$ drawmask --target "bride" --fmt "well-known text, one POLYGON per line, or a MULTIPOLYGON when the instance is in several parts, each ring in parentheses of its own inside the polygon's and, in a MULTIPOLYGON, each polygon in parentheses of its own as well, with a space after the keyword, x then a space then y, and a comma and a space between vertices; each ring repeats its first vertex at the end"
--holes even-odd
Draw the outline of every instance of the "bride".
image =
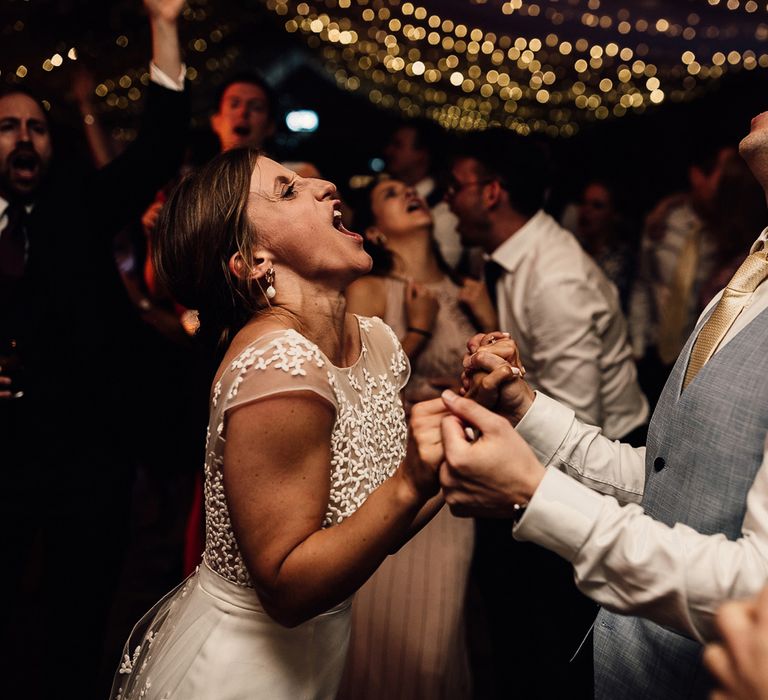
POLYGON ((135 628, 114 679, 112 697, 199 700, 334 698, 343 667, 349 635, 351 597, 384 559, 412 536, 442 505, 435 471, 442 458, 439 421, 444 414, 441 399, 416 406, 410 424, 420 447, 408 438, 399 392, 409 377, 409 363, 393 332, 380 320, 345 313, 344 289, 372 266, 361 236, 344 229, 333 184, 317 179, 305 179, 252 150, 238 149, 224 153, 180 184, 165 206, 157 231, 156 262, 158 273, 178 303, 199 310, 202 328, 215 331, 226 350, 213 384, 205 459, 206 547, 199 570, 157 604, 135 628))

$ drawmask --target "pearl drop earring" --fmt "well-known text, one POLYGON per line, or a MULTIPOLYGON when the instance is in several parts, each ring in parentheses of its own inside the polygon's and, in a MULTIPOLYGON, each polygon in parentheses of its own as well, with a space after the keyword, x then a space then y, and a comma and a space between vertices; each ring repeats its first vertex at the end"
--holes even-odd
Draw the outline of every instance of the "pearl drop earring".
POLYGON ((270 267, 265 274, 265 278, 268 284, 268 286, 265 291, 266 296, 268 299, 272 299, 276 296, 276 291, 274 287, 275 273, 274 268, 270 267))

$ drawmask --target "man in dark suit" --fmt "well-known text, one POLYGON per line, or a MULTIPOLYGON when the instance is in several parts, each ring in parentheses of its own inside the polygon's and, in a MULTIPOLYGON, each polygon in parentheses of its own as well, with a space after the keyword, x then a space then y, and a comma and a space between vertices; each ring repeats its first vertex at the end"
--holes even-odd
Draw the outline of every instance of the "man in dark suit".
POLYGON ((127 540, 134 465, 130 448, 143 397, 132 395, 131 341, 140 322, 126 294, 114 262, 111 238, 132 218, 139 217, 159 187, 177 171, 183 155, 188 117, 176 23, 184 0, 144 0, 152 32, 153 55, 144 118, 137 138, 122 155, 98 172, 74 172, 70 163, 55 163, 47 117, 39 102, 26 92, 12 89, 0 95, 0 342, 0 447, 3 481, 0 498, 0 544, 6 561, 2 578, 3 609, 0 618, 2 677, 11 680, 20 671, 25 697, 34 697, 36 683, 43 685, 46 696, 64 684, 83 698, 106 695, 105 688, 97 688, 105 627, 127 540))

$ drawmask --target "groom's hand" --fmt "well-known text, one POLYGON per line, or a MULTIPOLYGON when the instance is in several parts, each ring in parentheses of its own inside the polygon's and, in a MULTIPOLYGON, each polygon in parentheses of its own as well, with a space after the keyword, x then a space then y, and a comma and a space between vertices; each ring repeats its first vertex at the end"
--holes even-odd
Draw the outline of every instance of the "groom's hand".
POLYGON ((507 420, 487 410, 474 401, 447 391, 442 395, 446 408, 453 414, 442 419, 442 439, 446 461, 440 466, 440 481, 446 501, 454 514, 460 516, 510 517, 517 511, 516 506, 526 505, 546 472, 528 445, 507 420), (467 438, 466 426, 472 426, 481 435, 474 442, 467 438))

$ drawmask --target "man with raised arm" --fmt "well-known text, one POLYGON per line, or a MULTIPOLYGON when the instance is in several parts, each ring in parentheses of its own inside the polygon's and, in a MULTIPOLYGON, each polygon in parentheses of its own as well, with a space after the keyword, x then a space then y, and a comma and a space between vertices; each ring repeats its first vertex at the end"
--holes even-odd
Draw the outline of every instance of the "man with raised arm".
MULTIPOLYGON (((0 446, 4 485, 0 499, 0 542, 6 563, 2 579, 3 611, 0 617, 4 687, 12 695, 34 697, 36 683, 47 698, 64 685, 83 698, 105 696, 107 687, 98 688, 106 624, 126 546, 133 475, 131 447, 139 397, 132 395, 131 350, 138 321, 122 285, 112 254, 112 236, 144 210, 158 188, 176 171, 183 157, 189 109, 176 25, 184 0, 144 0, 152 35, 152 58, 145 112, 138 136, 122 155, 97 172, 76 172, 70 163, 56 162, 47 115, 33 94, 11 86, 0 95, 0 334, 0 446), (23 586, 29 598, 19 598, 23 586)), ((105 662, 110 671, 116 659, 105 662)))

